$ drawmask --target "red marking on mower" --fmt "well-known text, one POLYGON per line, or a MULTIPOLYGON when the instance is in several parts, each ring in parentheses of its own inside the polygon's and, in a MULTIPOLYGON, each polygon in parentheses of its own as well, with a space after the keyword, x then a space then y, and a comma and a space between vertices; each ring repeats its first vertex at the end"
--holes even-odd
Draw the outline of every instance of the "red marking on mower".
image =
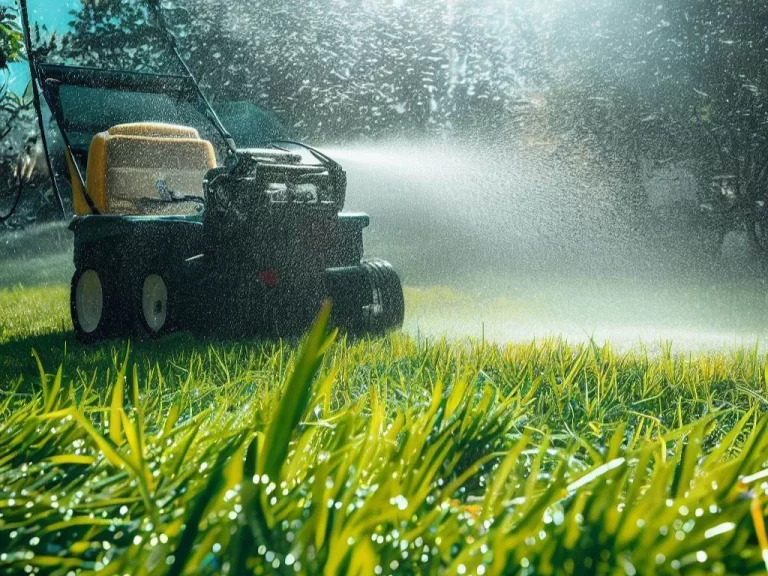
POLYGON ((273 270, 266 270, 259 273, 258 276, 259 281, 265 286, 270 288, 277 286, 278 282, 278 275, 276 270, 272 269, 273 270))

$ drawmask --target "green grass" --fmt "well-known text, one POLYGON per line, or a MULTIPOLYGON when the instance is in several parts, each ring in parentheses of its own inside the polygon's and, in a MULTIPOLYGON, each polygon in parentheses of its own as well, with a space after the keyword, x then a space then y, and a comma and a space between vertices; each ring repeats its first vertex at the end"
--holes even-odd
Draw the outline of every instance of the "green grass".
POLYGON ((482 342, 417 341, 404 335, 354 342, 327 334, 322 319, 303 343, 199 341, 181 333, 155 343, 109 342, 91 349, 77 346, 67 328, 66 289, 54 287, 0 291, 0 573, 206 574, 311 573, 579 574, 764 573, 767 542, 764 522, 768 451, 766 423, 768 359, 754 350, 695 356, 628 352, 551 340, 524 345, 500 346, 482 342))

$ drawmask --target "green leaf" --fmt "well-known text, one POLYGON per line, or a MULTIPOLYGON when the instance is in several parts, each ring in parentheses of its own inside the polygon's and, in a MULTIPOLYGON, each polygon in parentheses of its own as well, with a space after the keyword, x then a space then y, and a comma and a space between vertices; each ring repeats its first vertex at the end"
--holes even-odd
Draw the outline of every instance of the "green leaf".
POLYGON ((306 338, 292 373, 284 387, 282 395, 266 433, 264 441, 264 452, 259 471, 274 481, 278 478, 278 473, 286 458, 290 441, 297 426, 308 405, 311 394, 312 381, 322 362, 322 350, 327 349, 328 341, 326 334, 331 305, 326 301, 313 327, 306 338))

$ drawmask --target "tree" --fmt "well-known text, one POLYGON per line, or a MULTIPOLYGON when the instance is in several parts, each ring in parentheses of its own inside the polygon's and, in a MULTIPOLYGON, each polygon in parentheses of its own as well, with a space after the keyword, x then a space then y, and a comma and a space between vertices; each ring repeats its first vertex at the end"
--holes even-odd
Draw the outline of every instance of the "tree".
MULTIPOLYGON (((403 0, 387 3, 358 0, 313 0, 297 4, 286 0, 232 0, 225 9, 204 0, 163 1, 163 9, 188 63, 212 99, 251 100, 279 114, 298 137, 319 140, 413 134, 449 130, 489 131, 503 121, 516 98, 514 92, 520 85, 519 79, 528 72, 532 48, 520 50, 514 29, 495 24, 498 3, 461 0, 449 4, 432 0, 403 0), (512 62, 518 53, 525 56, 525 66, 512 62)), ((162 35, 147 16, 145 0, 104 0, 73 15, 73 29, 63 43, 57 59, 87 65, 133 69, 154 69, 174 67, 162 35)))
POLYGON ((0 140, 4 141, 13 129, 16 122, 25 110, 29 108, 29 100, 21 97, 9 90, 9 64, 19 62, 24 58, 24 45, 23 34, 19 25, 17 14, 13 8, 6 6, 0 8, 0 73, 3 77, 0 81, 0 112, 2 116, 0 120, 0 140))
MULTIPOLYGON (((53 219, 61 216, 63 208, 52 187, 40 140, 37 115, 33 102, 32 86, 30 82, 22 94, 17 94, 9 85, 9 64, 24 62, 28 58, 18 10, 14 7, 5 6, 0 8, 0 59, 4 65, 0 67, 3 79, 0 89, 0 138, 3 144, 0 150, 0 182, 6 183, 0 192, 3 207, 0 211, 0 222, 6 226, 22 225, 28 222, 53 219)), ((36 58, 58 49, 55 34, 49 35, 46 29, 33 24, 31 32, 36 58)))
POLYGON ((8 83, 7 73, 9 64, 15 62, 19 62, 23 59, 24 47, 23 35, 18 24, 17 16, 14 9, 8 6, 0 6, 0 70, 4 71, 4 76, 0 85, 0 99, 7 93, 8 83))
POLYGON ((3 208, 0 213, 4 224, 15 210, 17 202, 17 193, 20 182, 33 180, 34 176, 34 149, 36 138, 34 127, 35 118, 29 93, 18 95, 9 88, 9 64, 20 62, 25 58, 24 41, 16 10, 9 6, 2 6, 0 10, 0 73, 2 77, 0 84, 0 140, 4 144, 0 150, 0 182, 6 183, 1 194, 3 208))
POLYGON ((741 228, 750 233, 756 245, 767 248, 768 213, 758 208, 768 201, 768 107, 765 65, 768 52, 768 6, 749 0, 727 4, 713 0, 701 0, 693 4, 681 1, 643 7, 645 20, 656 22, 645 34, 635 34, 631 39, 644 57, 636 73, 636 84, 643 87, 644 97, 649 104, 647 122, 659 136, 660 150, 668 157, 687 164, 697 176, 703 204, 712 210, 708 225, 720 239, 729 230, 741 228))
POLYGON ((47 59, 71 65, 91 66, 140 72, 176 72, 177 68, 169 57, 165 38, 161 30, 151 25, 149 9, 146 0, 100 0, 96 2, 84 2, 78 11, 73 10, 70 30, 62 39, 61 44, 51 51, 47 59))

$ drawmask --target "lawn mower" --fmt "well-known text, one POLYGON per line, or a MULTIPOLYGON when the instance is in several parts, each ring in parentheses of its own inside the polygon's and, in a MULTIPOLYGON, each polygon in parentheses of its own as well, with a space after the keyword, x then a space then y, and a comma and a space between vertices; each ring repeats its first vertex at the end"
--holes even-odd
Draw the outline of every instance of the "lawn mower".
MULTIPOLYGON (((305 331, 326 299, 332 302, 332 323, 353 334, 379 334, 401 327, 405 313, 401 281, 389 262, 363 258, 363 230, 369 223, 368 215, 343 212, 347 177, 342 167, 322 152, 295 141, 273 141, 259 148, 238 148, 178 51, 171 32, 167 36, 184 74, 152 74, 46 64, 30 58, 33 90, 47 156, 51 161, 39 104, 41 92, 60 132, 73 195, 74 273, 71 285, 71 317, 78 340, 92 342, 112 337, 152 337, 176 330, 220 334, 226 337, 291 336, 305 331)), ((28 13, 21 2, 28 51, 31 56, 28 13)))

